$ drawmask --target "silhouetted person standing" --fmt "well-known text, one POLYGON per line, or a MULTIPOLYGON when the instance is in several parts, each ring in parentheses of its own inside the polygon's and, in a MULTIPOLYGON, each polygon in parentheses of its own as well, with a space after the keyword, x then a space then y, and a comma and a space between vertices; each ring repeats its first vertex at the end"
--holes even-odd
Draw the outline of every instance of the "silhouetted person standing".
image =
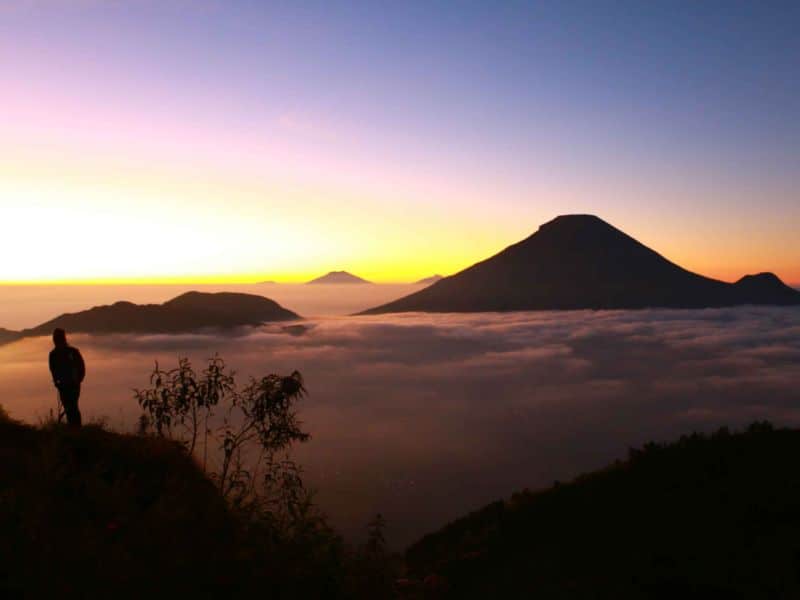
POLYGON ((55 386, 58 390, 62 404, 64 408, 68 424, 73 427, 81 427, 81 414, 78 407, 81 388, 85 375, 85 364, 82 356, 78 349, 71 346, 67 343, 66 334, 62 328, 54 329, 53 336, 54 348, 49 355, 49 366, 55 386))

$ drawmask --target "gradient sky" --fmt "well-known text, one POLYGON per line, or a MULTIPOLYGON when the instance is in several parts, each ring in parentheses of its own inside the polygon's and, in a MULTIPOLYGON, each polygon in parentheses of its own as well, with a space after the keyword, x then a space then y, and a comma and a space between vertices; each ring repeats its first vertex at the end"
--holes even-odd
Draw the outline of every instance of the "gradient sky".
POLYGON ((259 0, 0 0, 0 204, 2 219, 0 282, 175 280, 299 281, 339 267, 377 281, 413 280, 437 272, 452 273, 532 233, 542 223, 562 213, 593 212, 688 268, 731 281, 748 272, 772 270, 791 283, 800 280, 800 2, 362 2, 266 2, 259 0))

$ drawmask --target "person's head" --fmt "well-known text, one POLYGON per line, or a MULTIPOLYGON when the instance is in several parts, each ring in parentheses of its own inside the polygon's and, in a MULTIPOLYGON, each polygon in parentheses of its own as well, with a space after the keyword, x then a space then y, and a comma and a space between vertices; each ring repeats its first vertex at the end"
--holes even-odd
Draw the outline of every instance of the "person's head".
POLYGON ((67 345, 67 341, 66 334, 65 330, 61 328, 56 328, 53 332, 53 342, 56 347, 62 347, 67 345))

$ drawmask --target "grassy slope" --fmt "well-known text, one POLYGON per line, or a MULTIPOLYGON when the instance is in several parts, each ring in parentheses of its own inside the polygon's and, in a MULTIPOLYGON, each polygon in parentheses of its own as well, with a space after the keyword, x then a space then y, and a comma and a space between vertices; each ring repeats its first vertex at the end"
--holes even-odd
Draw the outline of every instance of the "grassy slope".
POLYGON ((793 598, 800 597, 800 469, 796 466, 800 451, 800 430, 773 430, 767 425, 754 425, 745 433, 732 435, 723 430, 711 437, 691 436, 669 445, 648 445, 643 451, 632 451, 630 460, 538 493, 522 492, 507 502, 496 502, 431 534, 410 548, 406 556, 410 571, 420 577, 435 573, 447 579, 452 597, 497 598, 793 598))
POLYGON ((218 550, 229 551, 236 538, 234 523, 212 484, 186 455, 169 442, 113 434, 91 426, 77 433, 58 426, 41 430, 5 421, 0 423, 0 529, 4 540, 0 548, 0 588, 6 594, 88 596, 116 593, 131 594, 155 585, 169 591, 183 587, 214 589, 225 585, 231 571, 221 574, 215 564, 218 550))
POLYGON ((60 427, 35 428, 7 421, 0 415, 0 598, 31 597, 88 598, 138 598, 157 593, 157 597, 232 597, 293 598, 342 596, 342 567, 335 538, 330 545, 320 542, 321 536, 310 536, 308 541, 282 539, 266 527, 243 521, 231 513, 210 480, 187 454, 174 444, 160 439, 115 434, 90 425, 77 432, 60 427))

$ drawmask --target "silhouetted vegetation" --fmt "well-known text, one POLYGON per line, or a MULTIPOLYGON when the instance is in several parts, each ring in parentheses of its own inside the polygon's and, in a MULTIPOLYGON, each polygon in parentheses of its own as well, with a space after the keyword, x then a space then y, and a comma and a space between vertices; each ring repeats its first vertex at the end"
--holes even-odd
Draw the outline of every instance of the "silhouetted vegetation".
POLYGON ((756 423, 743 433, 732 434, 723 428, 712 436, 690 435, 670 444, 651 443, 630 452, 629 460, 539 493, 524 491, 456 521, 412 546, 407 553, 408 568, 419 579, 432 575, 447 583, 441 597, 466 598, 795 598, 800 596, 800 472, 793 466, 800 453, 800 430, 776 430, 766 423, 756 423))
POLYGON ((298 467, 287 458, 279 459, 278 453, 285 451, 295 442, 307 441, 311 435, 302 431, 293 406, 305 393, 302 376, 296 371, 286 377, 271 374, 258 379, 253 378, 240 390, 233 373, 218 356, 209 360, 205 370, 197 374, 187 358, 180 359, 177 368, 165 371, 156 364, 150 378, 151 388, 134 391, 135 397, 144 412, 140 420, 139 431, 178 441, 193 455, 202 448, 202 467, 216 483, 222 496, 241 510, 246 505, 257 511, 255 504, 277 506, 273 496, 278 491, 290 505, 307 502, 298 467))
POLYGON ((391 592, 393 582, 386 557, 383 533, 385 523, 380 516, 370 522, 367 541, 363 548, 351 549, 346 547, 313 502, 313 493, 304 485, 301 468, 285 453, 294 443, 308 441, 311 435, 302 430, 294 406, 306 393, 302 376, 296 371, 285 377, 273 374, 251 379, 242 387, 237 385, 236 376, 219 356, 208 359, 206 367, 198 374, 186 358, 179 359, 177 367, 163 371, 156 362, 148 388, 133 392, 144 412, 140 420, 139 433, 175 440, 189 453, 195 455, 242 528, 252 552, 264 553, 255 564, 269 560, 272 554, 281 554, 282 576, 289 576, 302 591, 354 597, 382 597, 391 592), (307 581, 321 577, 325 584, 307 589, 307 581))

